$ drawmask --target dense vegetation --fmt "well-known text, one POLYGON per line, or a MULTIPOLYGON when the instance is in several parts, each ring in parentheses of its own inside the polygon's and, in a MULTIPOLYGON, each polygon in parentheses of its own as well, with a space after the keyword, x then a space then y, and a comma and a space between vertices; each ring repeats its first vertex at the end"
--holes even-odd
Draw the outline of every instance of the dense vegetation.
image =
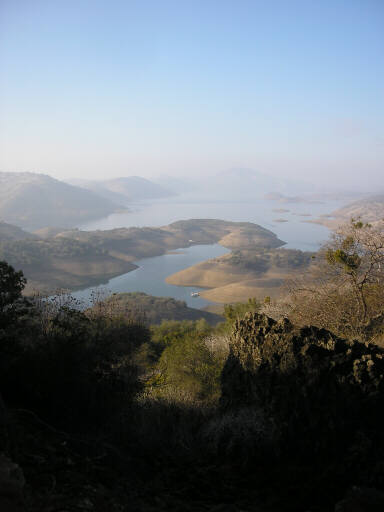
POLYGON ((379 304, 382 291, 382 232, 356 221, 339 235, 313 260, 316 268, 329 269, 333 291, 342 281, 344 292, 332 304, 332 322, 339 326, 337 334, 324 330, 329 304, 320 293, 317 304, 319 314, 315 317, 313 296, 296 288, 296 303, 285 313, 299 320, 299 299, 306 319, 312 317, 318 327, 298 327, 285 318, 277 321, 258 313, 262 310, 279 311, 285 306, 267 298, 263 304, 251 299, 245 304, 227 305, 223 322, 214 327, 203 320, 166 321, 150 327, 141 315, 127 314, 104 300, 83 313, 70 300, 32 301, 20 296, 26 280, 4 261, 0 266, 0 449, 7 457, 0 455, 0 503, 14 504, 24 494, 24 505, 30 511, 53 510, 142 510, 303 511, 332 512, 338 501, 338 510, 382 510, 384 501, 384 437, 382 433, 384 402, 384 352, 374 342, 383 325, 379 304), (353 320, 341 333, 345 311, 353 313, 353 320), (18 464, 24 473, 26 485, 13 464, 18 464))
POLYGON ((7 261, 10 261, 16 266, 34 265, 39 267, 44 265, 53 258, 62 258, 91 257, 104 255, 108 252, 103 248, 98 247, 97 244, 93 244, 62 237, 45 240, 21 240, 0 242, 0 258, 7 261))
POLYGON ((245 270, 263 273, 270 269, 272 267, 276 267, 280 269, 287 269, 294 270, 300 268, 304 268, 310 264, 313 253, 300 251, 301 250, 272 249, 274 250, 258 249, 260 250, 246 251, 233 251, 231 255, 226 261, 230 264, 245 270))
POLYGON ((188 307, 185 301, 177 300, 171 297, 157 297, 141 292, 131 292, 129 293, 115 293, 104 301, 103 304, 99 304, 95 307, 102 307, 131 318, 141 318, 148 324, 159 324, 166 320, 195 320, 204 319, 210 324, 215 325, 224 320, 221 316, 213 313, 188 307))

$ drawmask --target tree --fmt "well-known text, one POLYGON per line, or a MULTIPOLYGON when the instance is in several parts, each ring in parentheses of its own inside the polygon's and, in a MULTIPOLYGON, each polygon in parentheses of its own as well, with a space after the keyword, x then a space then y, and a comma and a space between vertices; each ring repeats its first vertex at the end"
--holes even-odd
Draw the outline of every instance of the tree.
POLYGON ((149 384, 157 386, 157 394, 168 399, 178 401, 200 402, 211 403, 215 402, 218 398, 220 394, 220 376, 223 364, 221 360, 214 355, 208 348, 204 340, 198 338, 186 337, 175 341, 166 347, 160 358, 157 368, 157 377, 149 384))
POLYGON ((241 318, 248 312, 257 312, 260 308, 260 304, 256 298, 249 298, 247 303, 242 303, 240 302, 232 304, 226 304, 224 307, 224 315, 228 324, 232 327, 233 323, 240 318, 241 318))
POLYGON ((368 327, 374 318, 383 312, 384 296, 384 221, 374 226, 352 218, 350 223, 339 227, 315 257, 310 271, 299 280, 291 281, 288 285, 289 294, 285 303, 285 314, 291 318, 294 323, 315 325, 327 328, 343 336, 367 339, 367 333, 373 334, 368 327))
POLYGON ((3 309, 7 305, 13 303, 17 299, 21 297, 22 290, 24 289, 26 282, 25 278, 22 271, 15 271, 13 267, 4 261, 0 261, 0 308, 3 309))

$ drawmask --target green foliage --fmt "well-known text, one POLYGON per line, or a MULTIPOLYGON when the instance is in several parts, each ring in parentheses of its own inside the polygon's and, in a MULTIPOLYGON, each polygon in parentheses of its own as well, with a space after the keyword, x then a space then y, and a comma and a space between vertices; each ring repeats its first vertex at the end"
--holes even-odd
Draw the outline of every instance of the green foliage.
POLYGON ((222 358, 210 350, 206 341, 209 336, 215 333, 215 329, 210 326, 203 318, 195 322, 189 321, 165 321, 159 326, 152 326, 152 345, 159 361, 155 366, 153 377, 148 382, 148 389, 152 389, 154 396, 166 398, 171 400, 212 403, 218 399, 220 387, 220 374, 223 363, 222 358))
POLYGON ((90 317, 83 313, 64 304, 52 308, 49 302, 34 304, 20 301, 19 296, 25 281, 21 273, 15 273, 11 267, 2 264, 2 290, 9 290, 8 303, 13 298, 10 309, 13 313, 11 321, 0 323, 0 388, 5 402, 10 405, 32 410, 53 424, 69 431, 99 431, 107 426, 129 406, 142 386, 138 376, 139 369, 135 359, 140 348, 149 342, 149 330, 144 326, 127 318, 90 317))
POLYGON ((257 249, 259 250, 245 251, 233 251, 227 261, 229 263, 247 271, 264 273, 271 267, 285 268, 290 269, 297 269, 301 267, 307 267, 309 264, 311 259, 312 253, 291 249, 257 249))
POLYGON ((247 303, 242 303, 228 304, 224 306, 224 315, 229 326, 232 326, 235 321, 242 317, 248 312, 256 312, 260 309, 261 305, 259 301, 255 298, 249 298, 247 303))
POLYGON ((222 365, 209 350, 207 346, 202 339, 196 338, 186 337, 173 342, 167 346, 161 356, 157 368, 158 374, 151 384, 157 386, 168 395, 170 391, 173 396, 178 396, 191 400, 210 402, 217 400, 220 394, 220 376, 222 365))
POLYGON ((203 319, 195 321, 187 320, 180 321, 172 320, 163 320, 160 325, 151 327, 152 338, 152 342, 156 349, 157 353, 161 353, 165 348, 175 342, 186 339, 202 338, 209 334, 212 330, 212 327, 203 319))
MULTIPOLYGON (((335 250, 329 249, 326 254, 326 259, 329 264, 334 265, 338 264, 342 266, 346 273, 351 274, 355 273, 361 265, 361 257, 355 252, 351 253, 347 253, 344 249, 337 249, 335 250)), ((350 248, 354 241, 350 241, 348 236, 348 238, 342 241, 342 246, 346 248, 350 248)))
POLYGON ((3 308, 4 306, 13 302, 17 299, 21 297, 22 290, 24 289, 26 282, 22 271, 15 271, 15 269, 5 261, 0 261, 0 308, 3 308))

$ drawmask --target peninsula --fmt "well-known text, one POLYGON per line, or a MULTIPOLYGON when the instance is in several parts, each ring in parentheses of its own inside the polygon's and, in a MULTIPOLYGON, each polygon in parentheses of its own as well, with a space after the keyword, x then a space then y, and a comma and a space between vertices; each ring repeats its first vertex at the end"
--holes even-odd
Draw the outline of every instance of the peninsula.
POLYGON ((293 278, 303 272, 310 265, 312 253, 298 250, 277 248, 264 249, 255 248, 251 250, 238 250, 226 255, 197 264, 170 276, 165 280, 170 284, 181 286, 196 286, 208 289, 199 293, 202 297, 213 302, 224 303, 243 302, 252 297, 262 300, 267 296, 274 298, 281 294, 281 287, 287 278, 293 278))
POLYGON ((134 262, 142 258, 158 256, 179 248, 185 248, 193 245, 218 243, 232 250, 274 249, 285 244, 275 234, 259 225, 247 222, 232 222, 214 219, 192 219, 175 222, 163 227, 123 228, 103 231, 53 230, 43 234, 48 236, 31 239, 25 237, 25 232, 19 231, 19 239, 0 238, 0 259, 4 259, 17 269, 22 268, 28 280, 27 295, 35 292, 50 293, 60 288, 72 290, 105 283, 112 278, 137 268, 134 262))

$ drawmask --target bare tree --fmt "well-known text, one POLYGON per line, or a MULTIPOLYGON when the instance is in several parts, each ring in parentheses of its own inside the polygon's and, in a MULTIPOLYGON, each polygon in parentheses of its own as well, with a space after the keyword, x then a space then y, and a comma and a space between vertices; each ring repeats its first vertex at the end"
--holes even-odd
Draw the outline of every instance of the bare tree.
POLYGON ((276 304, 269 306, 273 316, 288 315, 296 324, 311 324, 327 328, 342 335, 358 337, 362 339, 373 335, 370 327, 373 319, 384 312, 384 221, 379 222, 374 227, 359 220, 352 219, 350 223, 339 228, 333 233, 329 242, 323 246, 315 257, 308 273, 300 278, 287 283, 287 296, 276 304))

